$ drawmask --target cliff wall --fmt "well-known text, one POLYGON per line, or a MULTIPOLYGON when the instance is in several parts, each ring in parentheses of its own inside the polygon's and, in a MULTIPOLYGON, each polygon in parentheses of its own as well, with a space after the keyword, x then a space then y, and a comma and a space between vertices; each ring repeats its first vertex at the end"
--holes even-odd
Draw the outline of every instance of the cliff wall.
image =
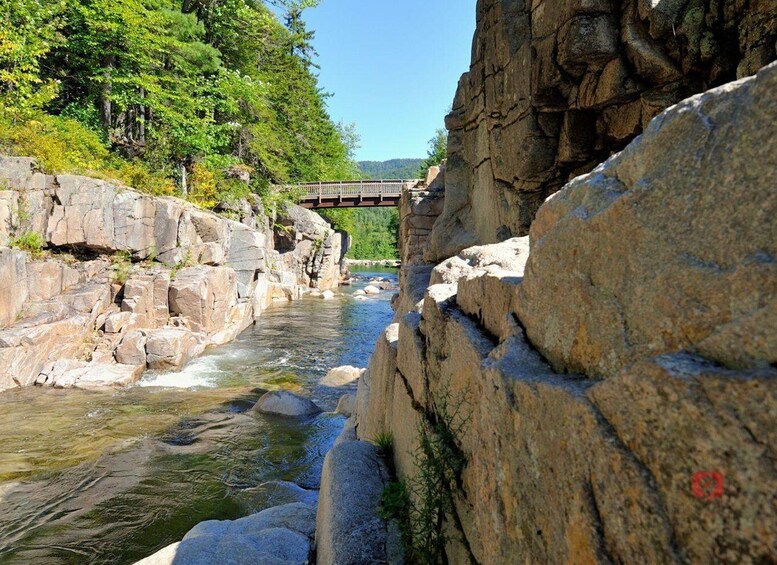
MULTIPOLYGON (((585 176, 577 177, 541 206, 527 236, 468 248, 436 265, 407 266, 395 321, 380 339, 357 393, 355 427, 360 440, 393 437, 393 462, 399 478, 410 486, 416 509, 426 504, 418 486, 434 470, 451 501, 443 525, 446 559, 452 563, 756 563, 777 560, 776 468, 777 390, 777 141, 777 67, 776 63, 747 78, 690 98, 655 117, 640 137, 585 176), (428 456, 429 441, 439 446, 447 468, 428 456)), ((459 187, 455 164, 449 161, 445 176, 445 208, 459 187)), ((488 181, 470 185, 475 197, 490 200, 488 181)), ((447 230, 444 211, 430 238, 447 230)), ((479 226, 473 206, 463 218, 479 226)), ((517 222, 522 207, 506 208, 517 222)), ((406 194, 408 205, 420 195, 406 194)))
POLYGON ((296 299, 311 288, 328 289, 338 286, 346 236, 333 232, 322 218, 298 206, 287 205, 270 219, 258 199, 233 206, 228 219, 174 198, 156 198, 105 181, 73 175, 46 175, 36 171, 33 159, 0 156, 0 246, 35 241, 42 242, 46 252, 39 257, 20 249, 0 248, 0 389, 31 385, 92 387, 133 382, 145 368, 163 369, 179 367, 211 345, 225 344, 254 322, 274 300, 296 299))
POLYGON ((751 74, 776 57, 777 21, 773 2, 730 0, 625 1, 593 0, 479 0, 471 70, 461 78, 451 114, 445 119, 449 134, 445 209, 425 251, 427 260, 434 263, 452 256, 467 247, 528 234, 533 217, 544 200, 573 177, 586 172, 631 141, 662 110, 691 95, 751 74))

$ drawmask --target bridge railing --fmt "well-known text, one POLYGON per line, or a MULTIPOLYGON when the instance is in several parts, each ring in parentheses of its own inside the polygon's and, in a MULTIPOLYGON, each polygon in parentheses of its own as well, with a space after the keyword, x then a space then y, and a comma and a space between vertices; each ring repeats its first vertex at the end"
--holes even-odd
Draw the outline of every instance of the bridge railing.
POLYGON ((408 183, 417 183, 417 180, 359 180, 355 181, 332 181, 308 183, 303 183, 286 187, 294 189, 301 189, 305 200, 312 199, 350 197, 396 197, 400 195, 403 187, 408 183))

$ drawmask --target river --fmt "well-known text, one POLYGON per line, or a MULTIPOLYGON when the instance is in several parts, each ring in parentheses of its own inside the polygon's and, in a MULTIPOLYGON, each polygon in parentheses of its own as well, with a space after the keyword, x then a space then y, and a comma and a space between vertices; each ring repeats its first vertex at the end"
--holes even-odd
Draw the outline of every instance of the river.
MULTIPOLYGON (((340 396, 356 387, 332 389, 318 384, 329 368, 346 364, 365 367, 377 337, 392 317, 388 292, 367 300, 356 300, 351 294, 366 283, 357 283, 332 300, 310 298, 269 308, 259 321, 231 344, 211 350, 179 372, 159 374, 147 372, 137 385, 123 389, 93 391, 28 388, 0 393, 0 564, 129 564, 182 537, 194 524, 206 519, 234 519, 277 504, 316 497, 323 457, 343 427, 344 416, 327 413, 302 421, 263 416, 249 410, 265 390, 286 389, 307 394, 326 411, 333 411, 340 396)), ((396 271, 384 270, 378 275, 396 280, 396 271)))

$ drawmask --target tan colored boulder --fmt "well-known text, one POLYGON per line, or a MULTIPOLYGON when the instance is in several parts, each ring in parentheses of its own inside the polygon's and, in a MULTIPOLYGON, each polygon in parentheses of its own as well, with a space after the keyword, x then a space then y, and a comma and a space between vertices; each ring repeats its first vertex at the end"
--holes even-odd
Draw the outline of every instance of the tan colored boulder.
POLYGON ((74 361, 64 361, 66 362, 55 363, 51 370, 48 374, 42 374, 37 384, 59 388, 76 388, 93 389, 111 386, 126 386, 138 380, 144 367, 109 363, 90 363, 74 361))
POLYGON ((132 315, 130 312, 117 312, 107 316, 105 320, 103 328, 106 333, 113 334, 117 334, 122 332, 128 324, 132 315))
POLYGON ((116 361, 121 364, 135 366, 141 366, 145 368, 147 363, 146 352, 146 334, 141 331, 135 330, 127 333, 116 348, 114 354, 116 361))
POLYGON ((366 369, 349 366, 342 366, 331 369, 326 376, 321 379, 320 384, 330 387, 336 387, 345 386, 358 380, 364 373, 366 369))
POLYGON ((316 563, 323 565, 333 564, 352 565, 367 563, 389 563, 394 564, 402 562, 397 535, 378 514, 378 505, 381 495, 389 480, 388 472, 372 444, 360 441, 346 441, 334 447, 327 455, 324 462, 316 526, 316 563))
POLYGON ((190 359, 203 350, 196 337, 190 330, 179 328, 163 328, 148 331, 145 345, 147 365, 149 369, 177 369, 183 367, 190 359))
POLYGON ((68 316, 39 324, 24 327, 0 330, 0 389, 6 389, 18 386, 29 386, 34 384, 39 375, 46 365, 60 359, 70 359, 81 358, 94 349, 88 340, 91 331, 89 315, 68 313, 68 316))
POLYGON ((611 377, 627 365, 644 356, 689 349, 731 368, 746 368, 777 362, 777 221, 777 139, 763 123, 777 123, 777 65, 771 65, 757 75, 686 100, 655 119, 641 137, 590 174, 574 180, 542 207, 531 231, 532 249, 518 301, 518 313, 532 343, 560 370, 580 371, 592 376, 611 377))
POLYGON ((230 312, 237 302, 237 283, 234 270, 226 267, 197 266, 181 270, 170 284, 169 297, 169 308, 171 316, 181 316, 187 318, 195 331, 210 334, 223 330, 229 320, 230 312))

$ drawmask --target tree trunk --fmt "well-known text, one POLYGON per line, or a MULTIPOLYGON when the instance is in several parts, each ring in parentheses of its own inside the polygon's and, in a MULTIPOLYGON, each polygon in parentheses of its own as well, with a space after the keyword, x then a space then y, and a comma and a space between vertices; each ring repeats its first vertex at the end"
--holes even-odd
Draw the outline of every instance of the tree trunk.
POLYGON ((115 64, 115 57, 109 54, 104 60, 104 80, 100 94, 100 113, 103 126, 110 140, 112 137, 111 133, 112 125, 112 103, 111 99, 112 87, 111 75, 115 64))
MULTIPOLYGON (((138 138, 139 143, 144 146, 145 144, 145 130, 146 112, 146 108, 145 104, 141 104, 139 110, 138 138)), ((145 99, 145 90, 141 88, 140 93, 141 99, 145 99)))
POLYGON ((187 179, 187 172, 185 163, 183 161, 179 162, 180 184, 182 194, 185 196, 188 194, 187 179))

